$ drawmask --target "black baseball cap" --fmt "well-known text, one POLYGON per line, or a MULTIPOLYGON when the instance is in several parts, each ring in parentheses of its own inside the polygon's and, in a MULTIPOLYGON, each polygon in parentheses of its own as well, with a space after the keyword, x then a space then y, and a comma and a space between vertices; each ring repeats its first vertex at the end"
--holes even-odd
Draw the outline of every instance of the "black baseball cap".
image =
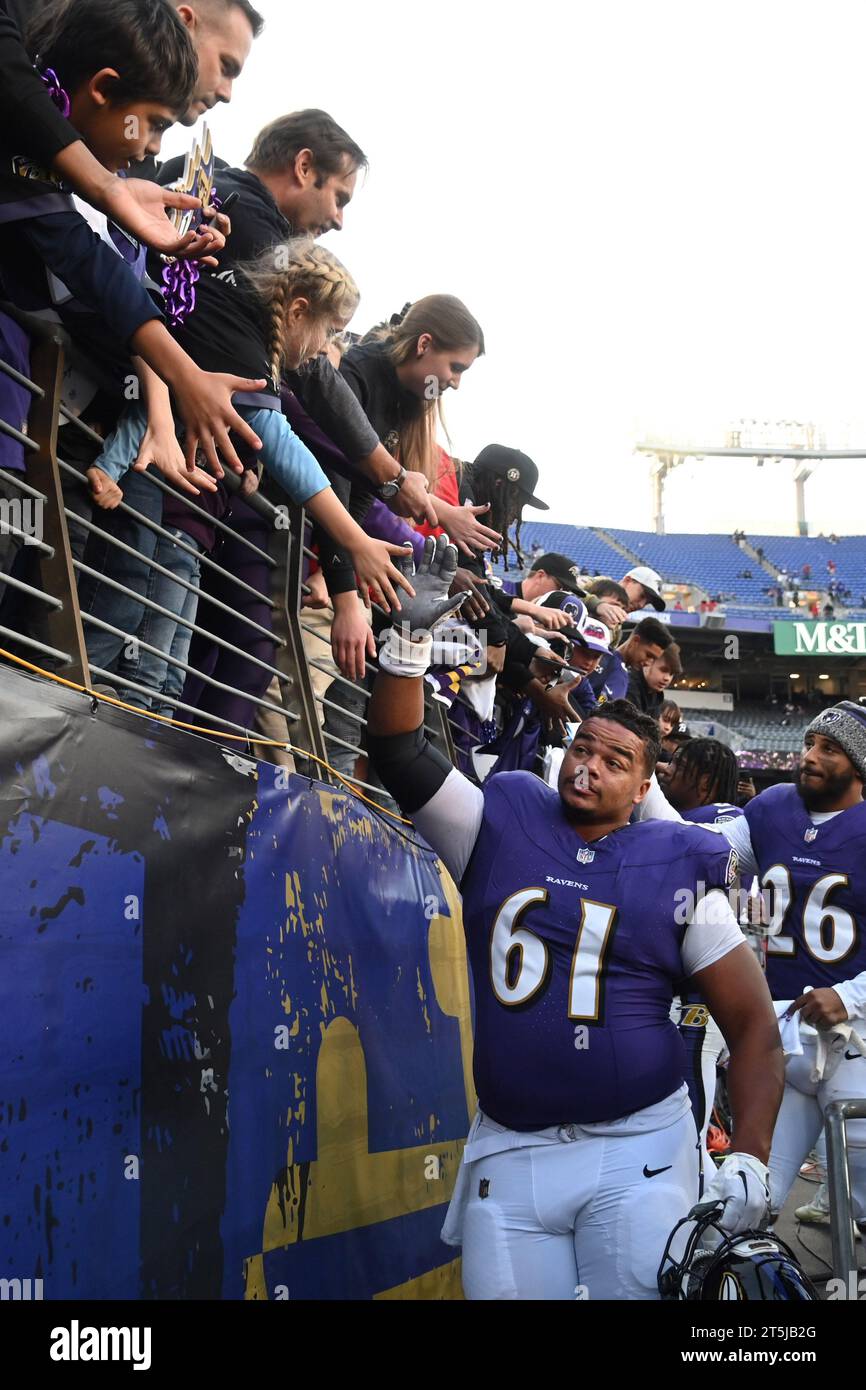
POLYGON ((544 554, 533 561, 530 572, 543 571, 556 580, 560 587, 560 591, 580 597, 585 596, 585 591, 578 583, 580 568, 578 564, 564 555, 559 553, 552 552, 544 554))
POLYGON ((504 477, 509 481, 516 484, 525 495, 525 505, 542 510, 549 510, 549 506, 534 495, 534 490, 538 482, 538 468, 528 456, 518 450, 495 444, 483 448, 475 460, 475 468, 489 471, 504 477))

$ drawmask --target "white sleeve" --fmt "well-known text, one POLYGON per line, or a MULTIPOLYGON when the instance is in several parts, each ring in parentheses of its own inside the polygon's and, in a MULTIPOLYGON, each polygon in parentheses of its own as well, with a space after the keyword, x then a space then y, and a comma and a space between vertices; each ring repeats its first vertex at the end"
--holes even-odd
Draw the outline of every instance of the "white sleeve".
POLYGON ((419 809, 412 812, 411 818, 418 830, 445 864, 455 882, 459 884, 474 848, 482 824, 484 805, 484 792, 453 768, 434 796, 419 809))
POLYGON ((566 751, 553 745, 548 745, 545 749, 543 759, 543 779, 547 785, 556 790, 558 786, 559 775, 566 751))
POLYGON ((739 863, 739 874, 742 881, 747 882, 758 874, 758 868, 752 844, 748 822, 744 815, 724 822, 717 826, 707 826, 703 828, 714 830, 723 835, 731 846, 736 851, 739 863))
POLYGON ((697 903, 685 932, 681 950, 682 959, 686 975, 691 976, 715 963, 740 945, 745 943, 746 939, 737 922, 725 891, 718 889, 705 894, 697 903))
POLYGON ((832 987, 842 1000, 850 1019, 857 1018, 862 1019, 866 1018, 866 970, 849 980, 840 982, 832 987))
POLYGON ((636 821, 653 820, 662 820, 673 821, 682 823, 683 818, 668 801, 663 792, 654 772, 646 798, 635 808, 635 817, 636 821))

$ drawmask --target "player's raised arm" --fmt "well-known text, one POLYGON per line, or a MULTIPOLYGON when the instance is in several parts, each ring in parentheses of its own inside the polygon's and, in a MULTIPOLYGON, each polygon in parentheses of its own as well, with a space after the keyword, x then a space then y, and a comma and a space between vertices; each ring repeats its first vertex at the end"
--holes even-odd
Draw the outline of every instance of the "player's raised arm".
POLYGON ((778 1024, 765 978, 751 949, 745 943, 725 893, 712 891, 697 905, 683 944, 683 958, 725 1038, 729 1050, 728 1089, 732 1109, 735 1153, 729 1154, 708 1185, 703 1201, 726 1200, 726 1208, 719 1224, 731 1234, 764 1224, 769 1204, 768 1161, 772 1136, 784 1085, 784 1067, 778 1024))
POLYGON ((383 783, 459 883, 470 857, 481 825, 484 800, 482 792, 457 771, 428 741, 423 730, 424 706, 423 677, 431 661, 435 632, 465 602, 466 593, 448 597, 457 567, 457 553, 446 537, 427 539, 424 556, 416 573, 411 556, 396 562, 415 587, 415 597, 401 599, 400 625, 389 629, 379 655, 379 668, 368 712, 368 753, 383 783))

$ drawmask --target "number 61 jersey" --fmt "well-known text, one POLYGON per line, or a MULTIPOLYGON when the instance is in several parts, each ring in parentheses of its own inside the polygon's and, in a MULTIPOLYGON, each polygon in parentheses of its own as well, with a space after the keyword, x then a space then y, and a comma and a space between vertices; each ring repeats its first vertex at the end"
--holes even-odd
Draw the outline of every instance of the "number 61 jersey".
POLYGON ((768 938, 767 981, 774 1000, 797 999, 807 987, 831 987, 866 970, 866 802, 850 808, 815 826, 794 784, 782 784, 767 789, 747 805, 745 812, 762 888, 771 890, 773 936, 768 938))
MULTIPOLYGON (((475 1083, 482 1112, 509 1129, 533 1131, 567 1123, 592 1123, 618 1119, 671 1096, 684 1082, 684 1048, 677 1029, 669 1017, 676 982, 687 974, 681 951, 691 907, 707 890, 729 888, 737 858, 717 833, 673 822, 650 821, 629 825, 587 845, 567 817, 558 793, 529 773, 515 772, 492 777, 484 784, 484 813, 475 846, 461 884, 464 922, 475 993, 475 1083)), ((712 959, 718 959, 744 939, 728 915, 725 926, 714 929, 723 943, 712 959)))

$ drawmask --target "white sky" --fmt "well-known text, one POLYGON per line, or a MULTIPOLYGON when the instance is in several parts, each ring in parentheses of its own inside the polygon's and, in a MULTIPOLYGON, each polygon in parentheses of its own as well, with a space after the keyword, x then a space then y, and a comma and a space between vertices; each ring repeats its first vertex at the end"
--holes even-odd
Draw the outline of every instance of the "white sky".
MULTIPOLYGON (((832 448, 866 444, 866 82, 866 9, 861 0, 734 0, 714 5, 662 0, 561 3, 466 0, 458 6, 415 5, 409 0, 328 0, 318 8, 260 0, 267 24, 229 105, 211 114, 217 154, 241 164, 258 129, 280 113, 310 105, 327 108, 365 149, 372 165, 347 212, 345 229, 326 238, 362 287, 359 331, 427 292, 461 296, 484 327, 488 350, 445 404, 455 454, 471 458, 490 441, 517 446, 536 459, 550 520, 650 529, 652 522, 647 464, 632 448, 649 431, 722 444, 726 423, 744 419, 813 421, 832 448)), ((683 465, 667 485, 666 520, 670 531, 794 531, 791 465, 722 461, 683 465)), ((865 462, 822 464, 806 489, 813 532, 866 533, 865 462)), ((190 133, 176 126, 163 142, 166 157, 186 149, 190 133)))

